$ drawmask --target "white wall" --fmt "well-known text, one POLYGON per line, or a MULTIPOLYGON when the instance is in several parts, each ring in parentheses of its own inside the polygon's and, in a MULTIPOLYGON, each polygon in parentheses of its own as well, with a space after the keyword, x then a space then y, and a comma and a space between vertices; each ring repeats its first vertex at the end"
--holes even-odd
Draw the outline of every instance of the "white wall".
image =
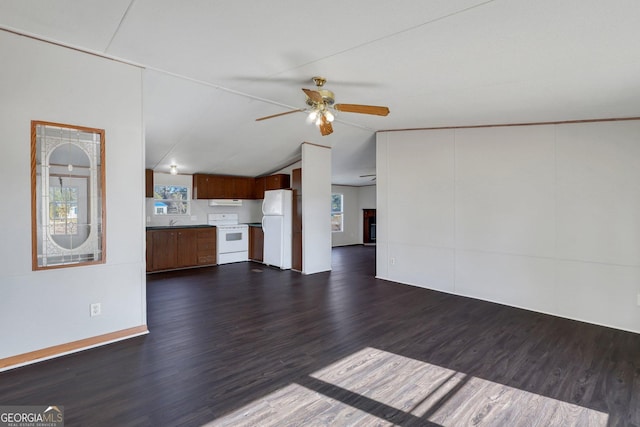
POLYGON ((56 345, 146 324, 146 306, 143 231, 144 146, 142 122, 141 69, 0 31, 0 55, 2 62, 0 85, 0 122, 3 165, 0 169, 0 179, 8 197, 0 206, 0 223, 2 237, 0 249, 0 359, 56 345), (106 129, 106 264, 41 271, 31 271, 30 120, 40 120, 106 129), (90 303, 102 302, 102 316, 89 317, 90 303))
POLYGON ((310 274, 331 270, 331 230, 330 226, 331 194, 331 151, 330 147, 324 147, 308 143, 302 143, 302 213, 303 235, 303 274, 310 274))
POLYGON ((366 186, 360 187, 337 185, 332 185, 332 193, 336 193, 343 194, 343 213, 344 220, 342 232, 332 232, 332 246, 341 246, 363 244, 363 209, 376 209, 375 186, 366 186))
POLYGON ((380 133, 377 142, 377 277, 633 331, 640 332, 640 307, 637 303, 640 283, 640 120, 572 124, 380 133))

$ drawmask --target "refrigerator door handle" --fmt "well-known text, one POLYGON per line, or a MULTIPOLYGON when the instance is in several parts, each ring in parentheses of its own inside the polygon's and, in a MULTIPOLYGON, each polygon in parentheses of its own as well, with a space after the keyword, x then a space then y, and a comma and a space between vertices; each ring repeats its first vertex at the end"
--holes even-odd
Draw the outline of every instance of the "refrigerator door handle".
POLYGON ((265 226, 264 222, 265 218, 264 215, 261 222, 261 227, 264 233, 265 226))

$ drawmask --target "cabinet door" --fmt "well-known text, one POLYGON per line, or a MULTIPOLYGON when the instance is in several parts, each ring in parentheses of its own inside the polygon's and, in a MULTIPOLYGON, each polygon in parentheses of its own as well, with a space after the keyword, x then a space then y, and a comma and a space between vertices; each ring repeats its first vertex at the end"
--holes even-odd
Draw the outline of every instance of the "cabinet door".
POLYGON ((254 199, 254 178, 248 177, 234 177, 234 195, 233 199, 254 199))
POLYGON ((297 169, 292 170, 292 189, 298 191, 298 195, 302 195, 302 177, 301 172, 302 174, 301 168, 297 168, 297 169))
POLYGON ((193 177, 192 199, 207 199, 211 198, 209 189, 211 184, 210 181, 210 175, 204 174, 194 174, 193 177))
POLYGON ((290 178, 288 174, 277 174, 271 175, 266 177, 265 185, 265 189, 268 190, 286 189, 290 187, 290 178))
POLYGON ((177 231, 177 268, 188 267, 197 265, 197 230, 181 229, 177 231))
POLYGON ((249 259, 257 261, 263 261, 264 243, 264 235, 263 231, 261 227, 249 227, 249 259))
POLYGON ((254 198, 257 199, 264 199, 265 183, 265 177, 257 177, 259 178, 255 178, 254 189, 254 198))
POLYGON ((151 248, 152 254, 151 267, 151 271, 156 271, 176 268, 178 263, 177 256, 177 232, 174 230, 159 230, 155 231, 151 231, 151 248))
POLYGON ((233 181, 233 177, 226 176, 210 175, 209 187, 209 199, 233 199, 234 185, 233 181))

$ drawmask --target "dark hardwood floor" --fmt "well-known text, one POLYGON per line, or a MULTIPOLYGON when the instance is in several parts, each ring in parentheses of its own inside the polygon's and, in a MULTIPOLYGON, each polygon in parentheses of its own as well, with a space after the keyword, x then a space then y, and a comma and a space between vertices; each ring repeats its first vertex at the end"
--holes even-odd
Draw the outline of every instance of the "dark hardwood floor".
POLYGON ((147 286, 149 335, 0 373, 0 405, 64 404, 67 426, 283 425, 400 425, 404 426, 465 425, 587 425, 640 426, 640 335, 375 279, 375 247, 353 246, 333 249, 333 272, 306 276, 249 262, 150 275, 147 286))

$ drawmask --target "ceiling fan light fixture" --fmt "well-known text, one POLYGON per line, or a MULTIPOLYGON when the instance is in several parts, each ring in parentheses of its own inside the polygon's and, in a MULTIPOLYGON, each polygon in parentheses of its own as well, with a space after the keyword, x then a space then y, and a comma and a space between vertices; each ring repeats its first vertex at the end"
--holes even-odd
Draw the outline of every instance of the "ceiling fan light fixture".
POLYGON ((296 109, 289 111, 259 118, 255 121, 259 121, 303 111, 308 112, 306 119, 307 123, 314 123, 319 129, 322 136, 330 135, 333 131, 332 123, 335 119, 335 112, 343 112, 385 116, 389 114, 389 108, 385 106, 377 106, 357 104, 336 104, 334 93, 328 90, 322 89, 327 79, 317 76, 312 78, 316 86, 316 90, 301 88, 305 96, 305 102, 308 108, 302 109, 296 109))
POLYGON ((328 110, 327 109, 324 113, 324 115, 325 117, 328 122, 333 122, 335 118, 333 114, 328 110))

